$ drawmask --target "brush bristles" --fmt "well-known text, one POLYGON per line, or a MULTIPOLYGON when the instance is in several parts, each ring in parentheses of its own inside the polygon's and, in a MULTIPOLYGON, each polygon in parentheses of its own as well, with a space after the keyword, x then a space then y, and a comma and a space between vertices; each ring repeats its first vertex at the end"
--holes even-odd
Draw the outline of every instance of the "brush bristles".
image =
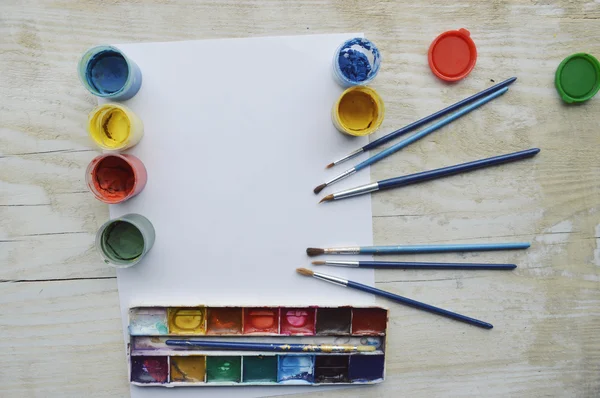
POLYGON ((315 265, 325 265, 326 263, 326 261, 318 260, 317 261, 313 261, 312 264, 315 265))
POLYGON ((326 168, 327 169, 331 168, 336 164, 333 163, 331 163, 327 165, 326 168))
POLYGON ((319 203, 327 202, 330 201, 334 200, 334 195, 332 194, 330 194, 326 196, 319 201, 319 203))
POLYGON ((308 269, 304 268, 297 268, 296 271, 300 274, 306 276, 313 276, 314 272, 308 269))
POLYGON ((377 348, 374 346, 368 345, 366 346, 359 346, 357 347, 357 351, 362 352, 369 352, 376 351, 377 348))
POLYGON ((319 255, 324 254, 325 250, 324 249, 316 248, 307 248, 306 251, 307 255, 310 256, 315 256, 319 255))
POLYGON ((313 192, 316 194, 320 193, 327 185, 326 184, 322 184, 314 188, 313 192))

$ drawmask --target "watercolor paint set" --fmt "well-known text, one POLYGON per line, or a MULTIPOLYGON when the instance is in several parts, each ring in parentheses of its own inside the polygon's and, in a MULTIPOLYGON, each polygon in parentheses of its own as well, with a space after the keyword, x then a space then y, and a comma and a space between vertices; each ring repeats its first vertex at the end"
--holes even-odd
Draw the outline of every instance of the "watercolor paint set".
POLYGON ((385 374, 385 342, 387 331, 388 310, 380 307, 323 307, 313 306, 225 307, 195 306, 191 307, 134 307, 129 310, 129 374, 131 383, 140 386, 237 386, 260 385, 294 385, 371 384, 383 382, 385 374))

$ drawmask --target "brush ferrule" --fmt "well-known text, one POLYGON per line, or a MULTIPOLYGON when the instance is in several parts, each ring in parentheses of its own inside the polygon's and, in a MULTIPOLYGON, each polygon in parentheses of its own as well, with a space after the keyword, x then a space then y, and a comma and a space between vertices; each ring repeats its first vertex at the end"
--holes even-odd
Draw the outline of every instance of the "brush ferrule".
POLYGON ((350 197, 364 194, 376 191, 380 188, 377 182, 368 184, 339 192, 333 194, 334 200, 342 199, 350 197))
POLYGON ((329 260, 324 263, 327 265, 331 265, 336 266, 347 267, 358 268, 359 266, 359 262, 357 261, 341 261, 333 260, 329 260))
POLYGON ((346 287, 348 282, 347 280, 337 277, 320 273, 318 272, 314 272, 312 277, 325 281, 341 286, 346 287))
POLYGON ((324 249, 324 254, 360 254, 360 247, 342 247, 338 248, 328 248, 324 249))
POLYGON ((364 152, 362 148, 360 148, 356 150, 337 160, 332 163, 335 165, 336 165, 348 160, 364 152))
POLYGON ((356 172, 356 168, 352 168, 345 171, 339 175, 332 179, 326 182, 325 185, 329 186, 330 185, 343 179, 355 173, 356 172))

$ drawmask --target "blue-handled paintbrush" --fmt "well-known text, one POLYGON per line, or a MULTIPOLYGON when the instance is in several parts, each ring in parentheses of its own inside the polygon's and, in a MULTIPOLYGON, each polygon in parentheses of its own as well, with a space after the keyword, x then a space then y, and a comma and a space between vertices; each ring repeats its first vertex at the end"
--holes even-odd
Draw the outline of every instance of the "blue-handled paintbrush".
POLYGON ((407 146, 459 118, 486 103, 502 95, 508 91, 507 87, 496 91, 461 109, 451 115, 403 140, 380 152, 334 178, 316 187, 313 191, 316 195, 324 188, 341 180, 377 162, 407 146))
POLYGON ((406 270, 410 269, 427 270, 512 270, 518 267, 514 264, 497 264, 475 263, 451 263, 429 262, 405 262, 383 261, 351 261, 329 260, 324 261, 321 260, 312 262, 313 265, 325 265, 342 267, 359 268, 392 269, 401 269, 406 270))
POLYGON ((488 167, 533 157, 540 152, 540 148, 533 148, 527 150, 474 161, 432 170, 384 180, 349 189, 325 196, 319 203, 332 201, 365 194, 381 190, 401 187, 417 183, 462 173, 488 167))
POLYGON ((327 165, 326 168, 330 168, 345 161, 355 157, 364 152, 368 151, 386 143, 398 137, 408 133, 430 122, 458 109, 463 106, 473 102, 488 95, 495 91, 508 86, 517 80, 516 76, 508 79, 471 96, 453 104, 435 113, 425 117, 375 140, 345 156, 327 165))
POLYGON ((305 268, 298 268, 297 272, 305 276, 311 276, 317 279, 327 281, 340 286, 352 288, 363 291, 395 301, 409 306, 415 308, 463 322, 486 329, 492 329, 494 326, 489 323, 456 313, 433 306, 404 297, 366 285, 351 281, 341 278, 312 271, 305 268))
POLYGON ((283 344, 261 343, 239 342, 208 341, 202 340, 178 340, 170 339, 165 341, 165 345, 172 346, 192 347, 229 350, 271 351, 278 352, 312 352, 335 353, 368 352, 376 351, 377 347, 370 345, 363 345, 359 346, 347 345, 311 344, 283 344))
POLYGON ((373 246, 330 248, 306 248, 307 256, 314 256, 326 254, 349 254, 353 255, 364 254, 408 254, 431 253, 454 252, 488 251, 507 250, 516 250, 529 248, 530 244, 526 242, 518 242, 514 243, 497 243, 475 244, 452 244, 430 245, 384 246, 373 246))

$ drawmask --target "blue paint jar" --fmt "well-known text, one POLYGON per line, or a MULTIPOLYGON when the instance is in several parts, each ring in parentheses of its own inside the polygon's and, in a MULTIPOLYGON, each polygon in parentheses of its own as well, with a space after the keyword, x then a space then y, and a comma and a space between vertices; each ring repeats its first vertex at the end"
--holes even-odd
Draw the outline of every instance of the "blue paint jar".
POLYGON ((132 98, 140 89, 142 81, 142 76, 139 67, 132 60, 127 57, 117 48, 110 46, 98 46, 87 50, 78 63, 78 72, 80 80, 83 84, 93 95, 113 100, 122 101, 132 98))
POLYGON ((336 81, 342 86, 346 88, 359 85, 365 85, 372 81, 378 73, 381 62, 381 56, 379 51, 375 44, 364 38, 354 38, 346 41, 338 47, 334 55, 333 64, 333 73, 336 81))

